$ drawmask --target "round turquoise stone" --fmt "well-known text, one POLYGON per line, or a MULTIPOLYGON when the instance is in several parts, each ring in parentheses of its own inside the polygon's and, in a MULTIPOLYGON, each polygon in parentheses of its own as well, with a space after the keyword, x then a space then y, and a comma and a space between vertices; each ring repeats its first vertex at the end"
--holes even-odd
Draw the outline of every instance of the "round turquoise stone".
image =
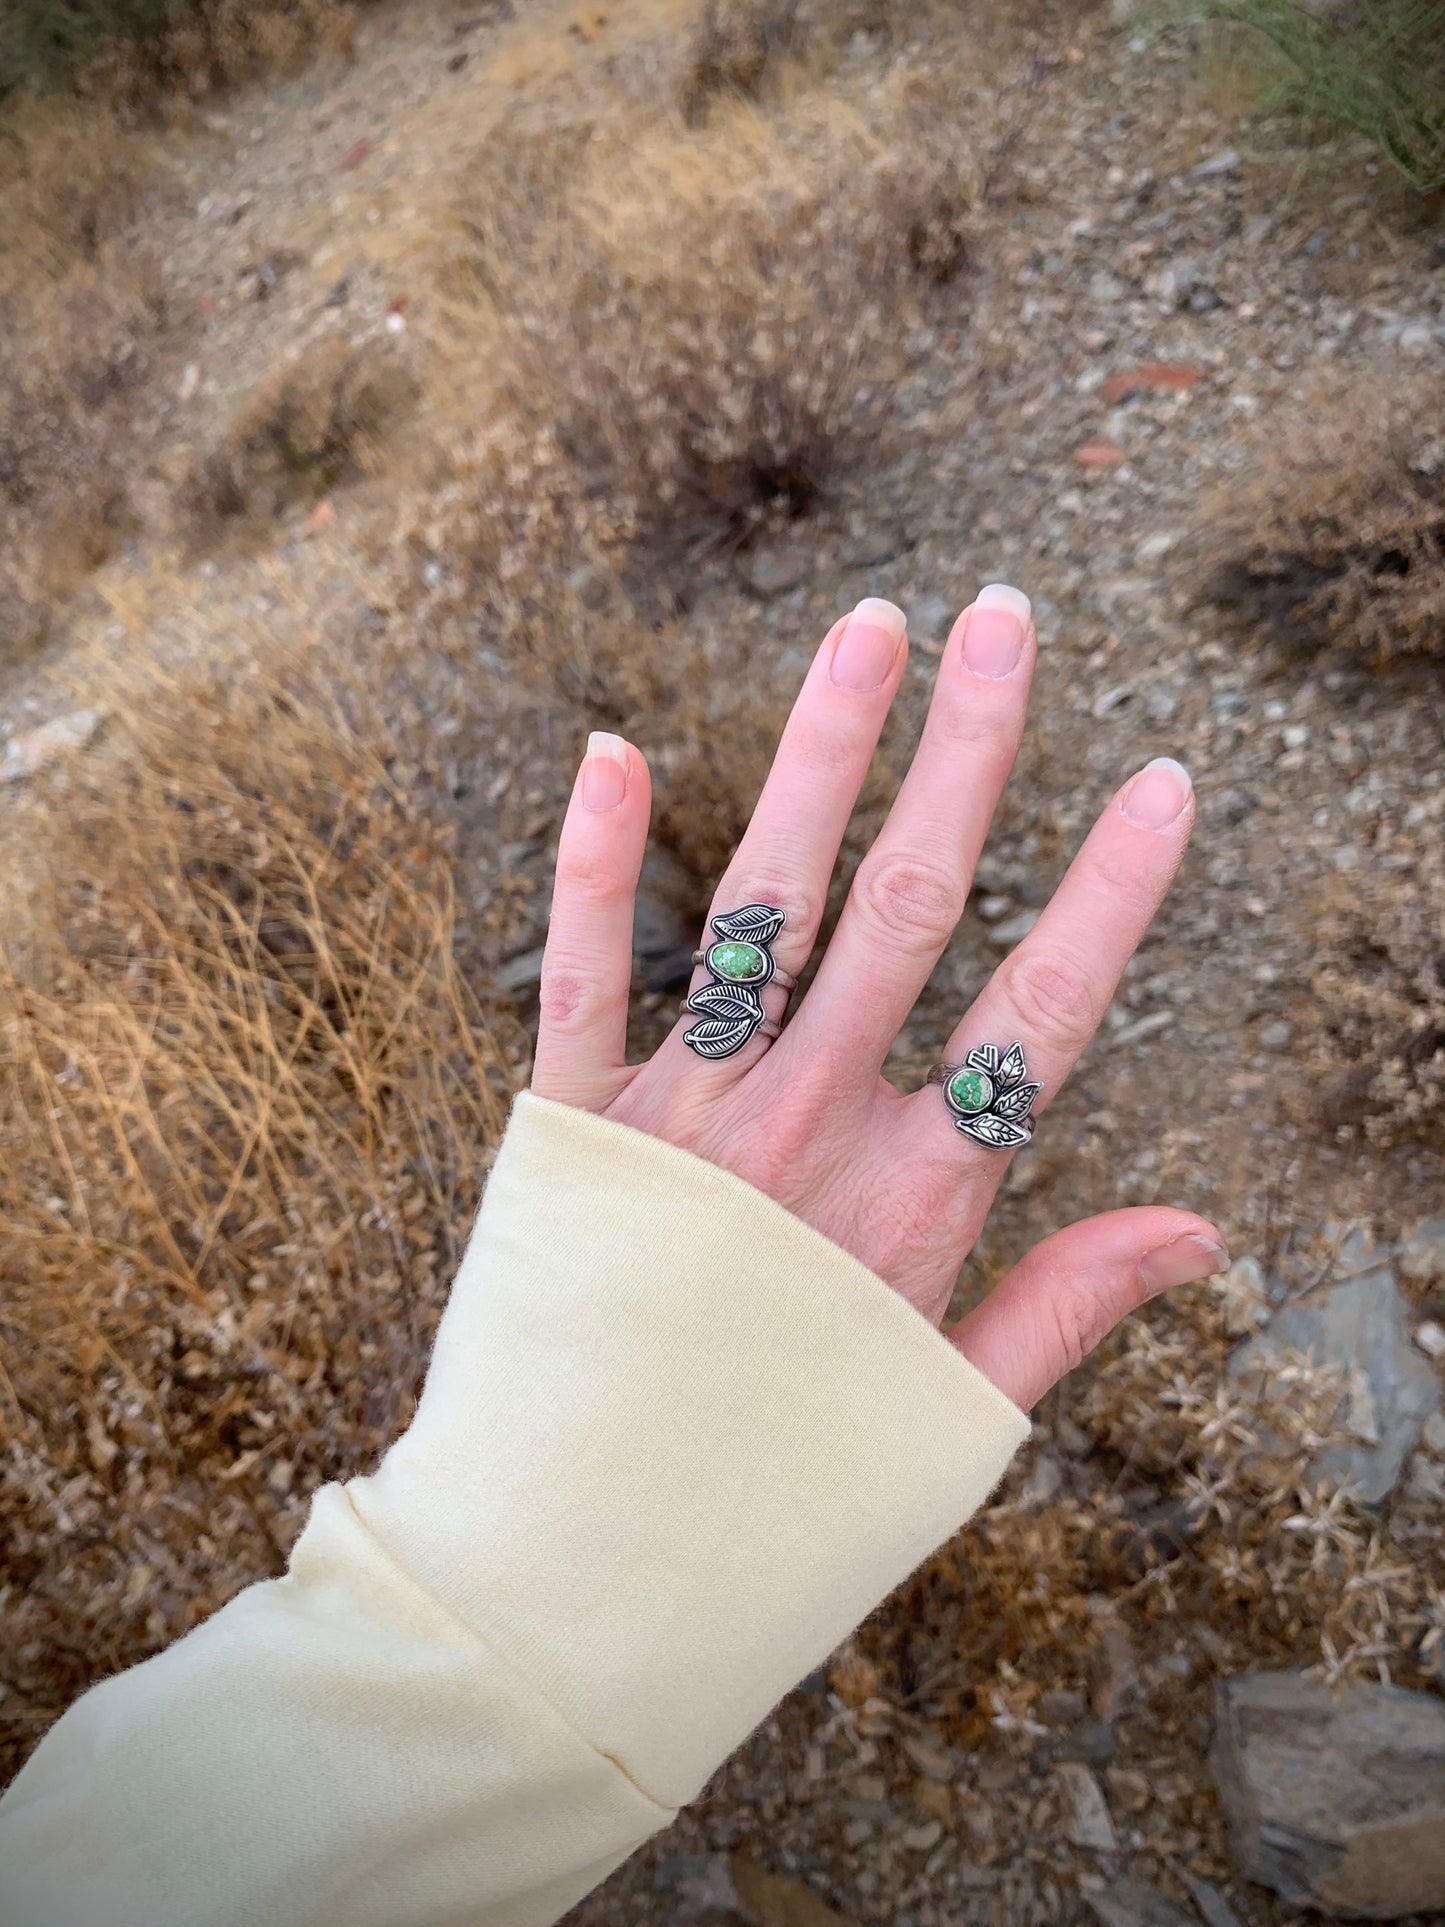
POLYGON ((745 941, 729 940, 713 944, 707 955, 707 966, 719 977, 732 982, 747 983, 758 981, 767 975, 767 957, 759 947, 745 941))
POLYGON ((951 1106, 962 1115, 971 1116, 984 1112, 989 1108, 994 1096, 993 1082, 987 1073, 971 1068, 963 1068, 953 1074, 946 1087, 946 1095, 951 1106))

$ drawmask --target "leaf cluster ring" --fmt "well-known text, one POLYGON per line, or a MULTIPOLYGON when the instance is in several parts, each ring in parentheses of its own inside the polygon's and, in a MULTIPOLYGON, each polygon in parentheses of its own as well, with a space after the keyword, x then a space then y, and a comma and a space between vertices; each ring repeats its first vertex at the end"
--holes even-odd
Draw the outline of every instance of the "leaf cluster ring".
POLYGON ((797 980, 776 965, 768 948, 786 919, 783 911, 773 906, 755 903, 710 919, 718 940, 694 954, 694 962, 706 965, 712 979, 688 996, 682 1008, 702 1019, 683 1034, 685 1044, 707 1060, 731 1057, 758 1033, 770 1039, 779 1036, 780 1024, 768 1018, 759 996, 763 986, 772 981, 791 991, 797 980))
POLYGON ((1013 1149, 1028 1144, 1033 1134, 1033 1106, 1043 1085, 1029 1081, 1022 1044, 1017 1041, 1006 1050, 995 1044, 982 1044, 971 1049, 960 1064, 937 1064, 929 1070, 927 1082, 942 1085, 943 1095, 957 1131, 990 1148, 1013 1149))

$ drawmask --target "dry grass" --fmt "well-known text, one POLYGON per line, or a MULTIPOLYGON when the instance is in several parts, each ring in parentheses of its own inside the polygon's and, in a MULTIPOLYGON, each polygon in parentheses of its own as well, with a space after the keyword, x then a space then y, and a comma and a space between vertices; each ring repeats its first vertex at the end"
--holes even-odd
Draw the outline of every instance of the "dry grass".
POLYGON ((1334 386, 1308 399, 1286 421, 1271 423, 1252 449, 1244 479, 1213 505, 1213 535, 1221 595, 1239 599, 1260 625, 1308 644, 1341 644, 1379 663, 1405 655, 1445 656, 1445 412, 1438 384, 1419 383, 1364 392, 1334 386))
POLYGON ((256 672, 233 688, 136 688, 111 723, 122 747, 94 779, 40 791, 27 826, 51 857, 22 912, 12 904, 0 992, 6 1047, 0 1067, 0 1337, 0 1484, 4 1490, 5 1721, 13 1757, 88 1679, 145 1655, 282 1560, 317 1483, 370 1464, 406 1420, 503 1113, 512 1070, 481 1020, 453 955, 446 840, 408 804, 386 772, 387 739, 295 673, 256 672))
POLYGON ((1346 893, 1323 920, 1325 961, 1313 984, 1311 1053, 1319 1100, 1307 1122, 1383 1146, 1415 1139, 1438 1142, 1445 1129, 1445 853, 1437 852, 1435 862, 1421 862, 1417 875, 1390 883, 1384 878, 1346 893))
POLYGON ((387 435, 415 399, 415 386, 403 355, 388 341, 360 341, 335 331, 315 338, 238 404, 218 444, 197 457, 183 491, 183 507, 201 532, 214 537, 228 524, 264 522, 298 500, 308 499, 380 466, 387 435))

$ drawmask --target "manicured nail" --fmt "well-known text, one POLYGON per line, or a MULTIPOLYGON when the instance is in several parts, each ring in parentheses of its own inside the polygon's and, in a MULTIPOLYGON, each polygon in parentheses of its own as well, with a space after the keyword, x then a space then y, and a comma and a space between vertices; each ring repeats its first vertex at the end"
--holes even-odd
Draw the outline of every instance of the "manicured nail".
POLYGON ((1192 792, 1192 782, 1187 770, 1173 758, 1161 757, 1150 762, 1133 780, 1124 793, 1121 803, 1122 813, 1139 827, 1161 832, 1174 823, 1187 806, 1192 792))
POLYGON ((906 618, 902 610, 885 600, 871 597, 861 601, 850 616, 835 646, 829 677, 836 686, 856 691, 868 691, 880 687, 887 679, 895 663, 906 626, 906 618))
POLYGON ((591 810, 609 810, 620 804, 626 793, 628 777, 628 746, 622 737, 605 732, 590 732, 582 777, 582 794, 584 805, 591 810))
POLYGON ((1229 1251, 1216 1240, 1191 1232, 1147 1253, 1139 1263, 1139 1277, 1149 1297, 1171 1288, 1203 1280, 1228 1270, 1231 1262, 1229 1251))
POLYGON ((1019 662, 1031 614, 1030 599, 1019 590, 1004 584, 988 584, 981 590, 966 617, 962 649, 964 663, 972 673, 991 679, 1001 679, 1009 675, 1019 662))

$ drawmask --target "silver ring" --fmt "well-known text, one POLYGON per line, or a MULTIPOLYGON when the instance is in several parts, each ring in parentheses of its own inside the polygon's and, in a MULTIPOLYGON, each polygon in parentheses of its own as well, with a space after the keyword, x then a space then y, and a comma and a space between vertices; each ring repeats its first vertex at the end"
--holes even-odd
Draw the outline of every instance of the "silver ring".
POLYGON ((740 1050, 757 1032, 776 1038, 781 1027, 768 1020, 759 994, 765 983, 783 980, 768 947, 786 919, 783 910, 757 903, 710 919, 719 939, 694 958, 708 968, 712 980, 689 995, 683 1008, 703 1019, 684 1033, 684 1042, 701 1057, 721 1060, 740 1050))
POLYGON ((938 1063, 929 1070, 926 1082, 942 1086, 944 1099, 957 1131, 990 1148, 1016 1148, 1029 1143, 1035 1129, 1031 1111, 1043 1084, 1029 1081, 1022 1044, 1016 1042, 1005 1051, 995 1044, 978 1045, 969 1051, 961 1064, 938 1063))

